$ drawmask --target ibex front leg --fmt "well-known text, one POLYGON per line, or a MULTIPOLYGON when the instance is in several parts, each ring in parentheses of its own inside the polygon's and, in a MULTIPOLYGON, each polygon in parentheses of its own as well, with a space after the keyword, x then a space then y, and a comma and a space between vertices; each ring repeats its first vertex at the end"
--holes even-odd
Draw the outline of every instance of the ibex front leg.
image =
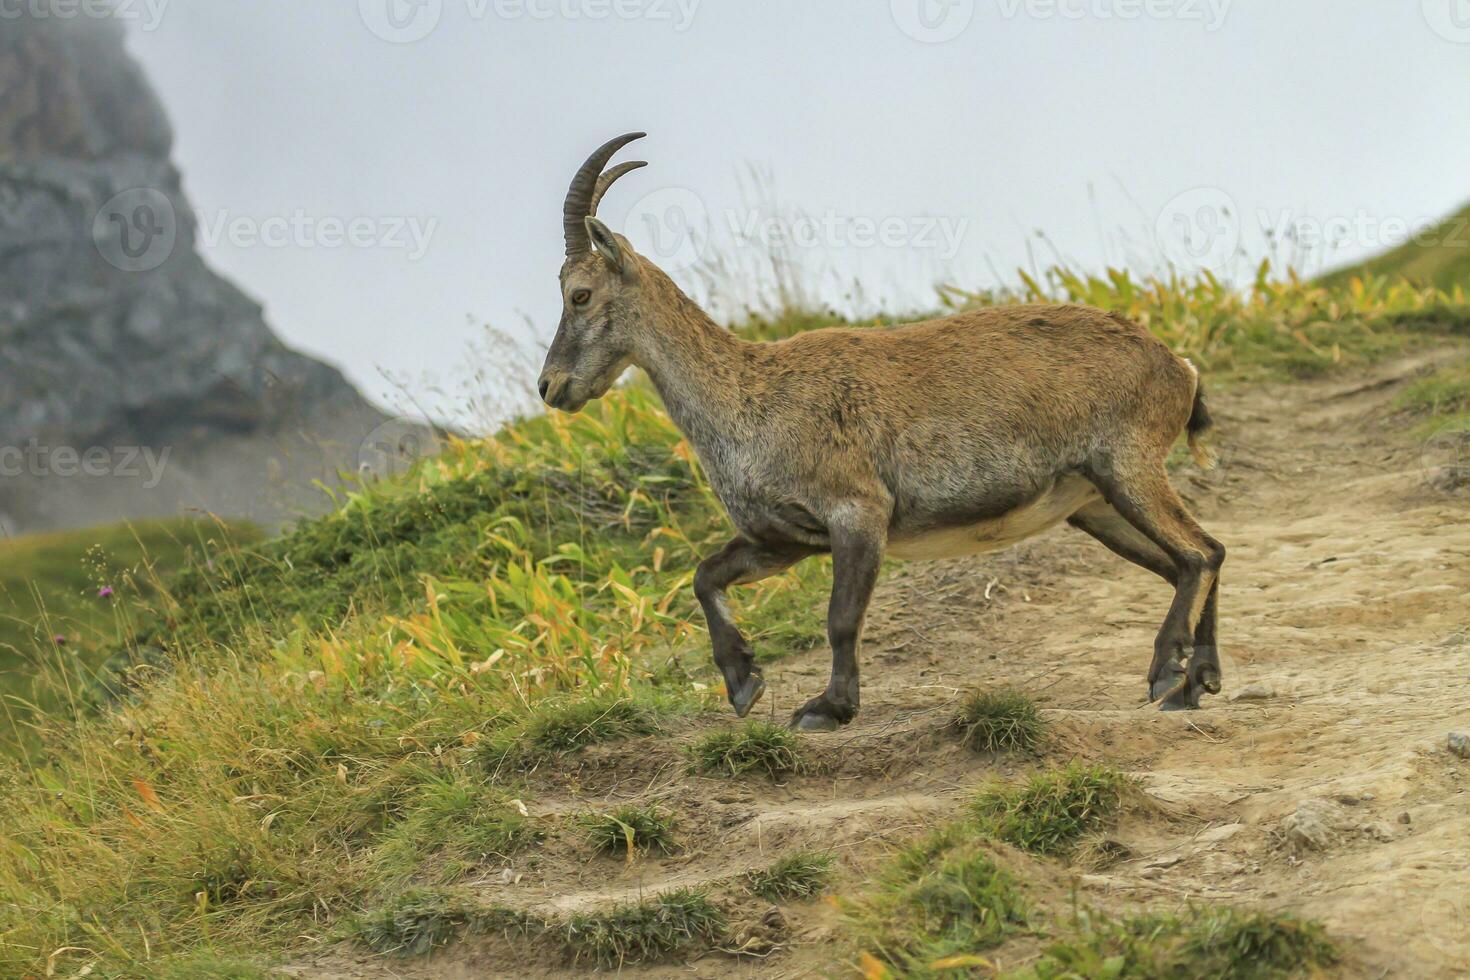
POLYGON ((833 658, 832 672, 827 690, 798 709, 793 716, 792 727, 805 731, 831 731, 851 721, 860 707, 858 654, 865 614, 879 574, 885 541, 880 525, 876 528, 832 529, 830 533, 833 561, 833 587, 829 605, 828 628, 833 658))
POLYGON ((729 699, 738 717, 744 717, 764 691, 764 683, 749 646, 731 616, 726 599, 726 589, 732 585, 754 582, 778 573, 814 551, 803 547, 781 548, 758 544, 744 538, 736 538, 714 555, 700 563, 694 577, 694 590, 706 617, 716 663, 723 675, 729 699))

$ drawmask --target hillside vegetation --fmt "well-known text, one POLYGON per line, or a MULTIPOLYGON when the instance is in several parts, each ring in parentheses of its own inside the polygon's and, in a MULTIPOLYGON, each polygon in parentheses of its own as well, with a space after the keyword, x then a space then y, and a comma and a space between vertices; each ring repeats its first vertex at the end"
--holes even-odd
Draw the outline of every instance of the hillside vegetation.
MULTIPOLYGON (((696 745, 690 764, 742 774, 790 771, 807 762, 776 730, 730 727, 689 584, 697 561, 731 533, 691 453, 646 385, 636 379, 574 416, 523 419, 482 440, 457 442, 401 479, 361 486, 332 513, 265 543, 215 540, 162 590, 129 593, 109 676, 52 703, 35 753, 0 763, 0 975, 252 976, 265 961, 259 952, 347 936, 382 950, 425 951, 472 927, 549 943, 570 961, 611 964, 722 944, 719 896, 669 893, 645 905, 553 922, 460 905, 452 886, 569 835, 593 835, 608 852, 664 847, 670 830, 660 812, 625 812, 579 827, 530 815, 533 771, 593 743, 699 724, 715 734, 696 745)), ((945 308, 1048 299, 1089 303, 1137 318, 1217 382, 1329 372, 1466 328, 1465 296, 1373 277, 1329 285, 1273 279, 1264 265, 1255 282, 1237 290, 1207 277, 1138 281, 1119 271, 1092 278, 1059 271, 1013 295, 943 291, 945 308)), ((981 796, 962 825, 984 835, 983 846, 943 837, 899 858, 909 864, 852 901, 852 949, 833 951, 833 962, 865 962, 872 977, 980 967, 980 950, 1029 921, 1009 854, 1021 848, 1054 861, 1129 794, 1121 776, 1079 768, 1041 776, 1033 788, 981 796)), ((1331 946, 1313 926, 1206 910, 1185 918, 1083 922, 1049 951, 1034 976, 1096 975, 1127 954, 1161 977, 1202 956, 1221 977, 1258 954, 1265 974, 1330 962, 1331 946)), ((736 613, 763 657, 779 656, 820 644, 827 565, 816 560, 738 594, 736 613)), ((820 855, 778 870, 754 887, 809 895, 823 887, 820 855)), ((740 325, 751 336, 772 338, 836 322, 832 315, 796 311, 740 325)), ((1012 700, 1003 719, 969 718, 970 731, 1009 731, 1031 715, 1012 700)))
POLYGON ((157 593, 163 582, 185 567, 189 557, 225 542, 244 544, 259 537, 250 525, 224 526, 214 521, 183 518, 170 520, 154 520, 0 540, 0 694, 11 695, 9 721, 0 737, 0 744, 24 742, 31 695, 54 698, 71 684, 86 684, 105 659, 133 634, 136 599, 157 593))
POLYGON ((1323 278, 1324 284, 1333 287, 1344 285, 1353 278, 1378 277, 1401 279, 1422 287, 1432 287, 1448 292, 1457 288, 1470 289, 1470 205, 1433 226, 1424 230, 1402 245, 1366 261, 1333 271, 1323 278))

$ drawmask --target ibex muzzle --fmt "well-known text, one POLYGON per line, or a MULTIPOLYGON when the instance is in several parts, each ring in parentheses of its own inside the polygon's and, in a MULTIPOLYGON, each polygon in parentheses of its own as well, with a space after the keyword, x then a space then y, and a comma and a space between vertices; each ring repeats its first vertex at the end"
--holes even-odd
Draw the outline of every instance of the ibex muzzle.
POLYGON ((760 671, 725 602, 728 587, 760 580, 812 555, 831 554, 834 582, 827 618, 834 666, 827 690, 795 711, 792 724, 804 730, 830 730, 850 721, 859 708, 858 654, 863 622, 883 557, 938 558, 994 551, 1065 522, 1174 585, 1175 597, 1157 638, 1147 678, 1149 697, 1168 709, 1197 707, 1202 693, 1219 693, 1221 678, 1216 642, 1218 582, 1225 549, 1201 529, 1170 485, 1164 461, 1182 431, 1199 458, 1198 437, 1211 425, 1194 368, 1146 330, 1118 315, 1080 306, 1005 306, 886 329, 824 329, 769 343, 745 342, 714 322, 663 273, 594 216, 608 185, 643 162, 604 169, 614 153, 642 133, 609 140, 584 163, 569 187, 563 214, 566 254, 560 277, 565 309, 538 385, 548 405, 572 412, 605 393, 630 364, 646 370, 675 423, 688 438, 738 533, 722 550, 701 563, 693 580, 731 703, 743 717, 764 691, 760 671))

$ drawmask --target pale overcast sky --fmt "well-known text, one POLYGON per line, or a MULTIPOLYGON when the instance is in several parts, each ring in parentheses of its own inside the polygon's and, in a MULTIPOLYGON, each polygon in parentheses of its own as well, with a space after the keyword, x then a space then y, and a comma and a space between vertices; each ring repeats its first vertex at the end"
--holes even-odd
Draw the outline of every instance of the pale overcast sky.
POLYGON ((1057 253, 1080 266, 1202 264, 1239 272, 1266 252, 1260 225, 1292 224, 1343 239, 1332 264, 1402 241, 1406 229, 1470 200, 1470 0, 434 0, 150 0, 122 0, 135 15, 129 41, 159 91, 177 130, 176 156, 204 228, 206 259, 265 304, 270 322, 289 343, 340 365, 371 398, 398 405, 379 370, 454 391, 478 369, 474 347, 486 323, 531 341, 548 339, 559 314, 560 204, 571 171, 604 138, 634 129, 651 133, 619 158, 651 161, 612 191, 601 212, 692 289, 699 285, 692 263, 732 251, 735 286, 749 289, 751 242, 787 227, 799 241, 792 250, 830 301, 907 308, 930 306, 934 279, 985 288, 1057 253))

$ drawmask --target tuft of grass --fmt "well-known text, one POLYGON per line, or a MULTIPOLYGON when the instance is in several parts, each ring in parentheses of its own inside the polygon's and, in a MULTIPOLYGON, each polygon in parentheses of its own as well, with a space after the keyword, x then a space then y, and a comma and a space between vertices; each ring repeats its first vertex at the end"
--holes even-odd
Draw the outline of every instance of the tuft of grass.
POLYGON ((576 749, 592 743, 655 733, 658 729, 654 708, 650 704, 619 693, 611 693, 586 699, 555 702, 540 706, 534 711, 526 727, 526 738, 535 747, 548 752, 562 752, 576 749))
POLYGON ((573 914, 562 927, 562 946, 575 965, 589 959, 602 968, 610 968, 657 959, 678 952, 710 947, 719 941, 727 929, 726 914, 711 902, 706 892, 698 889, 678 889, 635 904, 618 905, 608 910, 573 914))
POLYGON ((1397 403, 1399 408, 1423 419, 1421 429, 1428 433, 1449 422, 1470 421, 1470 360, 1462 360, 1456 363, 1445 366, 1407 386, 1398 396, 1397 403))
POLYGON ((450 883, 488 857, 504 858, 538 840, 540 835, 529 819, 503 795, 472 778, 458 775, 447 778, 434 778, 421 785, 406 809, 406 815, 389 829, 375 855, 375 870, 390 879, 431 876, 441 884, 450 883))
POLYGON ((1149 914, 1118 920, 1095 914, 1080 915, 1074 933, 1050 945, 1035 964, 1006 976, 1021 980, 1072 980, 1079 977, 1106 977, 1133 980, 1170 980, 1179 976, 1208 977, 1218 980, 1268 980, 1326 968, 1338 961, 1337 949, 1319 924, 1287 915, 1222 907, 1192 908, 1182 916, 1149 914))
POLYGON ((357 917, 351 924, 351 931, 356 939, 376 952, 406 956, 425 954, 450 942, 472 921, 472 909, 461 897, 438 889, 410 888, 396 894, 374 909, 357 917))
POLYGON ((748 872, 744 876, 746 888, 755 895, 772 902, 813 897, 823 892, 832 878, 833 858, 830 854, 812 851, 800 851, 778 860, 767 868, 748 872))
POLYGON ((614 690, 546 700, 536 704, 520 723, 500 729, 477 744, 476 755, 482 765, 492 773, 507 767, 528 769, 542 761, 595 743, 657 733, 659 729, 658 717, 663 706, 647 691, 632 694, 614 690))
POLYGON ((996 863, 988 846, 963 824, 945 827, 903 850, 889 863, 866 893, 842 904, 849 932, 866 962, 874 961, 892 974, 868 973, 916 978, 947 976, 939 964, 953 957, 961 957, 996 947, 1015 931, 1027 925, 1030 913, 1018 882, 996 863))
POLYGON ((761 772, 774 779, 781 774, 801 771, 800 739, 788 728, 761 721, 747 721, 741 728, 710 731, 697 740, 689 749, 694 768, 701 771, 738 776, 753 772, 761 772))
POLYGON ((954 721, 964 743, 974 750, 982 752, 1005 751, 1031 751, 1040 744, 1044 733, 1044 725, 1035 704, 1029 696, 1017 689, 1005 688, 997 690, 983 690, 972 693, 964 702, 954 721))
POLYGON ((996 786, 983 790, 973 801, 972 808, 982 830, 996 839, 1035 854, 1056 855, 1068 853, 1084 835, 1101 829, 1115 818, 1131 785, 1127 777, 1104 766, 1073 763, 1062 769, 1038 773, 1018 787, 996 786))
POLYGON ((210 950, 206 950, 177 957, 172 957, 149 964, 149 975, 157 980, 268 980, 281 977, 281 973, 261 966, 247 959, 223 954, 210 950))
POLYGON ((636 853, 656 850, 664 854, 672 854, 677 847, 673 835, 675 823, 673 816, 657 806, 627 804, 605 813, 587 815, 580 821, 584 835, 593 847, 604 852, 625 855, 630 861, 636 853))

